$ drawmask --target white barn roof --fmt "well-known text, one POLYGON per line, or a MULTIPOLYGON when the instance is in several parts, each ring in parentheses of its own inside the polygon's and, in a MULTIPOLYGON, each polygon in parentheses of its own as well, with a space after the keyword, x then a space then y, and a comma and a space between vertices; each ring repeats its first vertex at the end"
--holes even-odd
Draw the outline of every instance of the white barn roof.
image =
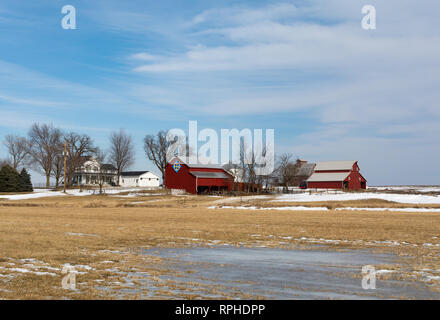
POLYGON ((169 161, 169 164, 173 165, 176 161, 178 161, 182 164, 184 164, 188 166, 190 168, 208 168, 219 169, 223 169, 225 168, 221 165, 215 164, 192 164, 184 162, 183 160, 178 157, 175 157, 169 161))
POLYGON ((316 164, 315 171, 340 170, 351 170, 353 166, 357 161, 351 160, 347 160, 343 161, 329 161, 319 162, 316 164))
POLYGON ((343 181, 347 178, 350 173, 348 172, 325 173, 316 173, 315 171, 309 179, 307 179, 307 182, 326 182, 343 181))

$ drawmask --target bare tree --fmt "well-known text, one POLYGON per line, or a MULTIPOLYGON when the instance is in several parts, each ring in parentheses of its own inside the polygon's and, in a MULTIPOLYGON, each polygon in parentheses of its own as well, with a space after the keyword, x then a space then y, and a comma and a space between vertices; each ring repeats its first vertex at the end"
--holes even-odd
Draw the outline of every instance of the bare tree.
POLYGON ((276 171, 279 181, 280 184, 287 188, 288 188, 297 174, 299 169, 299 162, 297 161, 293 161, 293 155, 289 153, 284 153, 286 154, 282 154, 279 158, 277 167, 276 171))
POLYGON ((246 191, 248 194, 254 188, 256 179, 256 158, 251 146, 246 145, 243 139, 240 142, 240 163, 237 169, 243 183, 243 191, 246 191))
POLYGON ((247 160, 245 166, 247 181, 247 191, 249 192, 253 192, 255 188, 257 182, 256 167, 256 158, 255 154, 252 150, 251 153, 247 156, 247 160))
POLYGON ((242 167, 245 173, 246 180, 247 192, 260 192, 264 182, 268 183, 269 178, 269 174, 265 172, 268 170, 262 170, 267 164, 265 160, 269 152, 265 146, 262 149, 260 154, 252 148, 247 149, 249 148, 243 143, 242 162, 242 167))
POLYGON ((234 177, 234 182, 241 183, 239 182, 243 182, 243 173, 239 164, 235 164, 230 161, 230 162, 224 165, 223 168, 234 177))
POLYGON ((98 180, 99 190, 99 194, 103 194, 103 187, 105 183, 105 170, 106 172, 105 166, 105 162, 107 158, 107 154, 103 151, 98 148, 97 148, 95 152, 95 154, 94 158, 98 164, 98 180))
POLYGON ((76 170, 81 167, 84 161, 86 156, 90 156, 96 153, 97 149, 94 145, 93 141, 91 137, 85 134, 82 135, 74 132, 70 132, 64 135, 64 140, 67 144, 67 168, 66 172, 67 178, 67 185, 70 186, 72 185, 73 177, 76 170))
POLYGON ((273 158, 274 156, 272 147, 265 145, 267 146, 263 146, 261 154, 254 154, 256 165, 255 167, 257 191, 260 192, 262 188, 268 189, 270 183, 273 177, 273 158))
POLYGON ((112 132, 110 136, 110 144, 109 159, 110 163, 114 165, 117 169, 117 184, 119 185, 120 176, 123 170, 133 165, 135 158, 134 145, 133 147, 132 137, 128 135, 120 128, 119 132, 112 132))
POLYGON ((58 149, 52 165, 52 176, 55 180, 55 187, 58 188, 60 183, 61 177, 63 176, 64 172, 64 162, 63 149, 58 149))
POLYGON ((160 171, 162 175, 162 179, 164 182, 165 172, 165 168, 167 164, 167 151, 172 142, 167 141, 166 137, 167 133, 164 131, 159 131, 156 136, 154 135, 147 135, 144 140, 144 149, 147 156, 149 160, 151 160, 160 171))
POLYGON ((29 144, 26 138, 14 135, 7 135, 3 143, 6 147, 8 151, 11 164, 14 169, 18 169, 18 167, 26 163, 29 158, 29 144))
POLYGON ((288 167, 290 162, 291 162, 293 155, 289 153, 285 153, 281 155, 280 155, 278 160, 277 169, 276 168, 278 179, 280 184, 286 187, 287 187, 288 182, 289 178, 289 174, 288 167))
POLYGON ((32 125, 32 126, 28 134, 29 136, 29 152, 33 163, 37 170, 41 171, 46 176, 46 186, 50 187, 50 179, 53 168, 53 164, 58 152, 58 147, 61 140, 61 132, 59 129, 47 124, 40 125, 36 123, 32 125))
POLYGON ((0 159, 0 168, 4 166, 5 165, 11 165, 9 159, 0 159))
POLYGON ((247 145, 243 139, 240 140, 240 150, 239 163, 237 164, 229 163, 223 167, 234 176, 234 181, 238 182, 238 185, 242 187, 241 191, 252 192, 260 192, 263 187, 267 188, 273 177, 273 158, 270 157, 273 155, 271 146, 261 146, 261 149, 247 145))

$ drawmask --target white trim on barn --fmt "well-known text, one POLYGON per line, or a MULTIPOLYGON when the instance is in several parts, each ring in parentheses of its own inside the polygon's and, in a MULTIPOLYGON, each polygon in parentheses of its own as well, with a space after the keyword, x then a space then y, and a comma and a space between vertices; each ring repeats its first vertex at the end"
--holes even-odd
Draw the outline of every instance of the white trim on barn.
POLYGON ((149 171, 131 171, 129 172, 122 172, 120 179, 120 186, 125 187, 159 187, 160 183, 159 176, 149 171))

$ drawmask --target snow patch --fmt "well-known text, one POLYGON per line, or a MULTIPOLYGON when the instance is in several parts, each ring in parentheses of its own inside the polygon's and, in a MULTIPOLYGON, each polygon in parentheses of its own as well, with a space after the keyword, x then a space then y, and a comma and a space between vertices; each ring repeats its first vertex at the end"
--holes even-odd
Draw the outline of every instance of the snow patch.
POLYGON ((64 233, 67 235, 74 236, 80 236, 80 237, 84 236, 95 237, 100 237, 97 235, 91 234, 77 233, 69 232, 64 233))
MULTIPOLYGON (((48 197, 61 196, 68 196, 66 195, 75 196, 86 196, 96 194, 99 190, 83 190, 81 193, 79 189, 69 190, 65 193, 60 191, 52 191, 49 189, 35 189, 33 193, 24 194, 20 194, 0 195, 0 199, 14 200, 24 200, 40 198, 48 197)), ((115 195, 120 193, 129 192, 138 192, 144 190, 148 190, 150 189, 134 188, 129 189, 119 188, 113 189, 105 189, 105 194, 111 194, 115 195)), ((122 195, 118 197, 149 196, 147 195, 163 195, 160 193, 143 193, 138 195, 135 194, 126 196, 122 195)))
POLYGON ((385 269, 381 270, 376 270, 376 274, 385 274, 394 273, 397 271, 393 270, 388 270, 385 269))
POLYGON ((236 207, 232 206, 223 206, 221 207, 211 206, 207 208, 210 209, 229 209, 250 210, 268 210, 289 211, 326 211, 330 210, 326 207, 306 207, 302 206, 282 207, 261 207, 249 206, 251 207, 239 206, 236 207))
POLYGON ((341 208, 337 208, 334 210, 341 211, 347 210, 352 211, 382 211, 403 212, 440 212, 440 208, 366 208, 348 207, 345 207, 341 208))
POLYGON ((433 196, 413 194, 398 194, 376 193, 365 192, 359 193, 351 192, 349 193, 342 193, 332 194, 328 193, 312 194, 307 193, 295 194, 288 194, 279 196, 272 202, 305 202, 346 201, 355 200, 378 199, 400 203, 423 204, 440 204, 440 196, 433 196))

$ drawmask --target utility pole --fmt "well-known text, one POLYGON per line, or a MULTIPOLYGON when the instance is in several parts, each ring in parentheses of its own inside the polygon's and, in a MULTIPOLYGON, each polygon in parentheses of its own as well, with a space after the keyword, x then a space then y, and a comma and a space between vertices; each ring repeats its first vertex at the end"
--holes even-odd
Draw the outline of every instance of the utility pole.
POLYGON ((63 154, 64 158, 64 193, 66 193, 66 174, 67 158, 67 142, 65 142, 64 145, 64 150, 63 154))

